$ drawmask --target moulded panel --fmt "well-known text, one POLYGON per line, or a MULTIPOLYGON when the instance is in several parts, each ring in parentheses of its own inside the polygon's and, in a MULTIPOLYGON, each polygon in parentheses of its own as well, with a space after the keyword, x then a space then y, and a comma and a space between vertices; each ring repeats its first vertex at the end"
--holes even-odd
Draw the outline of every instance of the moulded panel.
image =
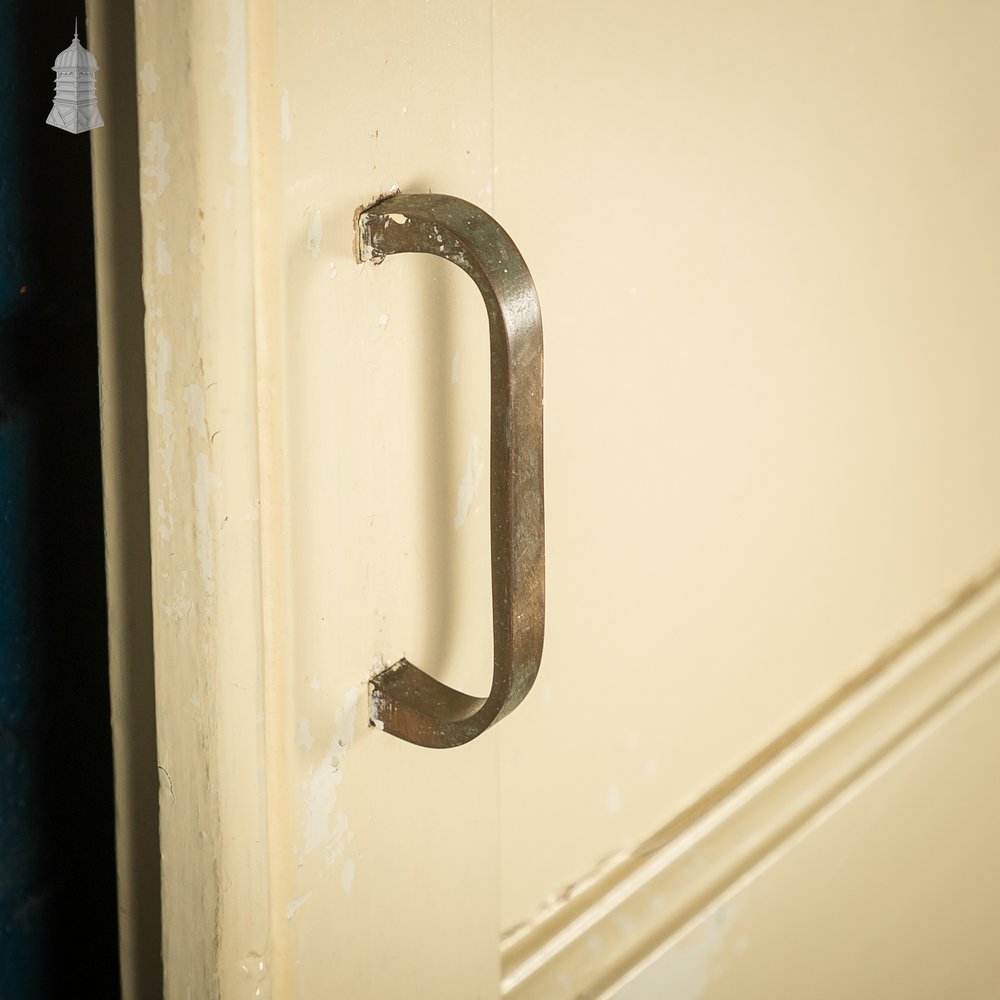
POLYGON ((539 287, 546 327, 547 630, 538 691, 500 732, 504 926, 525 921, 605 858, 641 840, 701 796, 948 602, 1000 556, 1000 336, 1000 135, 996 122, 1000 10, 980 3, 623 3, 541 4, 511 0, 495 10, 495 208, 518 235, 539 287))
POLYGON ((926 1000, 950 996, 988 999, 1000 988, 1000 960, 994 946, 1000 920, 1000 795, 996 793, 995 763, 1000 753, 1000 673, 995 669, 813 821, 808 827, 695 920, 628 984, 607 994, 622 1000, 652 1000, 666 996, 680 1000, 753 1000, 781 994, 809 1000, 834 1000, 848 995, 866 1000, 895 996, 926 1000))

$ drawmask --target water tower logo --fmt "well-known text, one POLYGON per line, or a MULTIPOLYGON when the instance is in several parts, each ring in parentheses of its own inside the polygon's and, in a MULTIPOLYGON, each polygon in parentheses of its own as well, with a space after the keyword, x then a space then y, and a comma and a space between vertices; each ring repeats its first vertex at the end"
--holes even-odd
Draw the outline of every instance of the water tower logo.
POLYGON ((81 133, 103 126, 104 122, 97 106, 95 74, 99 67, 93 55, 80 44, 75 23, 73 40, 70 46, 58 55, 52 68, 56 73, 54 102, 46 123, 73 133, 81 133))

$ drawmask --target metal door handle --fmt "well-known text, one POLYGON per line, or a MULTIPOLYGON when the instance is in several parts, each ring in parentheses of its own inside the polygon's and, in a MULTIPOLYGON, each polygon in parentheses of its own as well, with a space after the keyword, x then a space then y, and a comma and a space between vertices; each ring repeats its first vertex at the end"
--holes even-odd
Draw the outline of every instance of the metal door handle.
POLYGON ((483 297, 489 318, 491 391, 490 499, 493 629, 493 680, 487 698, 472 697, 438 681, 403 658, 371 679, 370 686, 370 718, 373 725, 404 740, 427 747, 446 748, 467 743, 512 711, 528 693, 537 675, 543 644, 544 616, 544 538, 542 412, 542 332, 540 308, 533 280, 518 249, 497 222, 476 206, 455 197, 432 194, 396 194, 358 211, 356 218, 359 259, 379 262, 391 254, 412 252, 436 254, 458 265, 474 280, 483 297))

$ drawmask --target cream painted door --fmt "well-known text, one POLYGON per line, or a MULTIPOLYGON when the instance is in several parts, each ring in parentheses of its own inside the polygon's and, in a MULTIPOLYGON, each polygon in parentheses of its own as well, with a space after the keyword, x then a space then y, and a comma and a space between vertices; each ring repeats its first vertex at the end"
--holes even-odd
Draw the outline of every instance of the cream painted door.
MULTIPOLYGON (((1000 601, 992 573, 1000 554, 1000 132, 1000 8, 984 3, 670 3, 233 0, 136 1, 135 50, 147 403, 139 414, 112 351, 129 330, 114 283, 115 121, 95 136, 108 454, 129 421, 147 420, 165 996, 174 998, 777 997, 796 954, 794 996, 983 996, 1000 983, 987 929, 1000 919, 1000 819, 995 782, 1000 601), (355 209, 394 189, 455 194, 491 211, 521 248, 539 289, 545 325, 547 641, 537 688, 511 718, 464 748, 437 752, 405 744, 368 725, 368 677, 403 655, 457 688, 483 693, 490 673, 488 348, 484 313, 474 286, 447 262, 407 254, 374 266, 355 261, 355 209)), ((95 30, 127 62, 106 1, 91 3, 95 30)), ((118 625, 117 690, 138 666, 118 625)), ((111 526, 109 568, 120 580, 131 558, 111 526)), ((118 715, 120 782, 133 738, 118 715)), ((108 464, 109 510, 129 489, 108 464)))

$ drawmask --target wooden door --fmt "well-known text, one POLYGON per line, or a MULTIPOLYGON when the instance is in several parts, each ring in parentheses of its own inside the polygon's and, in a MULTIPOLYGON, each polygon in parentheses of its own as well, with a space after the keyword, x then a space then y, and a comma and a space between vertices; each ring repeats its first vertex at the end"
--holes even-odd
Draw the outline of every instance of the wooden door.
MULTIPOLYGON (((997 12, 987 4, 497 3, 185 2, 135 5, 140 179, 165 995, 169 997, 712 997, 788 995, 939 996, 945 965, 952 993, 985 997, 1000 981, 987 930, 998 918, 1000 812, 995 785, 1000 532, 1000 339, 997 12), (409 254, 375 266, 355 260, 355 210, 394 189, 455 194, 492 212, 522 250, 538 286, 546 330, 547 643, 537 688, 512 717, 464 748, 436 752, 394 740, 368 724, 368 677, 403 655, 459 689, 481 692, 490 684, 489 363, 484 312, 471 282, 444 261, 409 254)), ((96 139, 98 202, 112 196, 111 120, 96 139)), ((124 335, 119 313, 104 299, 105 345, 124 335)), ((111 573, 129 561, 111 544, 111 573)))

